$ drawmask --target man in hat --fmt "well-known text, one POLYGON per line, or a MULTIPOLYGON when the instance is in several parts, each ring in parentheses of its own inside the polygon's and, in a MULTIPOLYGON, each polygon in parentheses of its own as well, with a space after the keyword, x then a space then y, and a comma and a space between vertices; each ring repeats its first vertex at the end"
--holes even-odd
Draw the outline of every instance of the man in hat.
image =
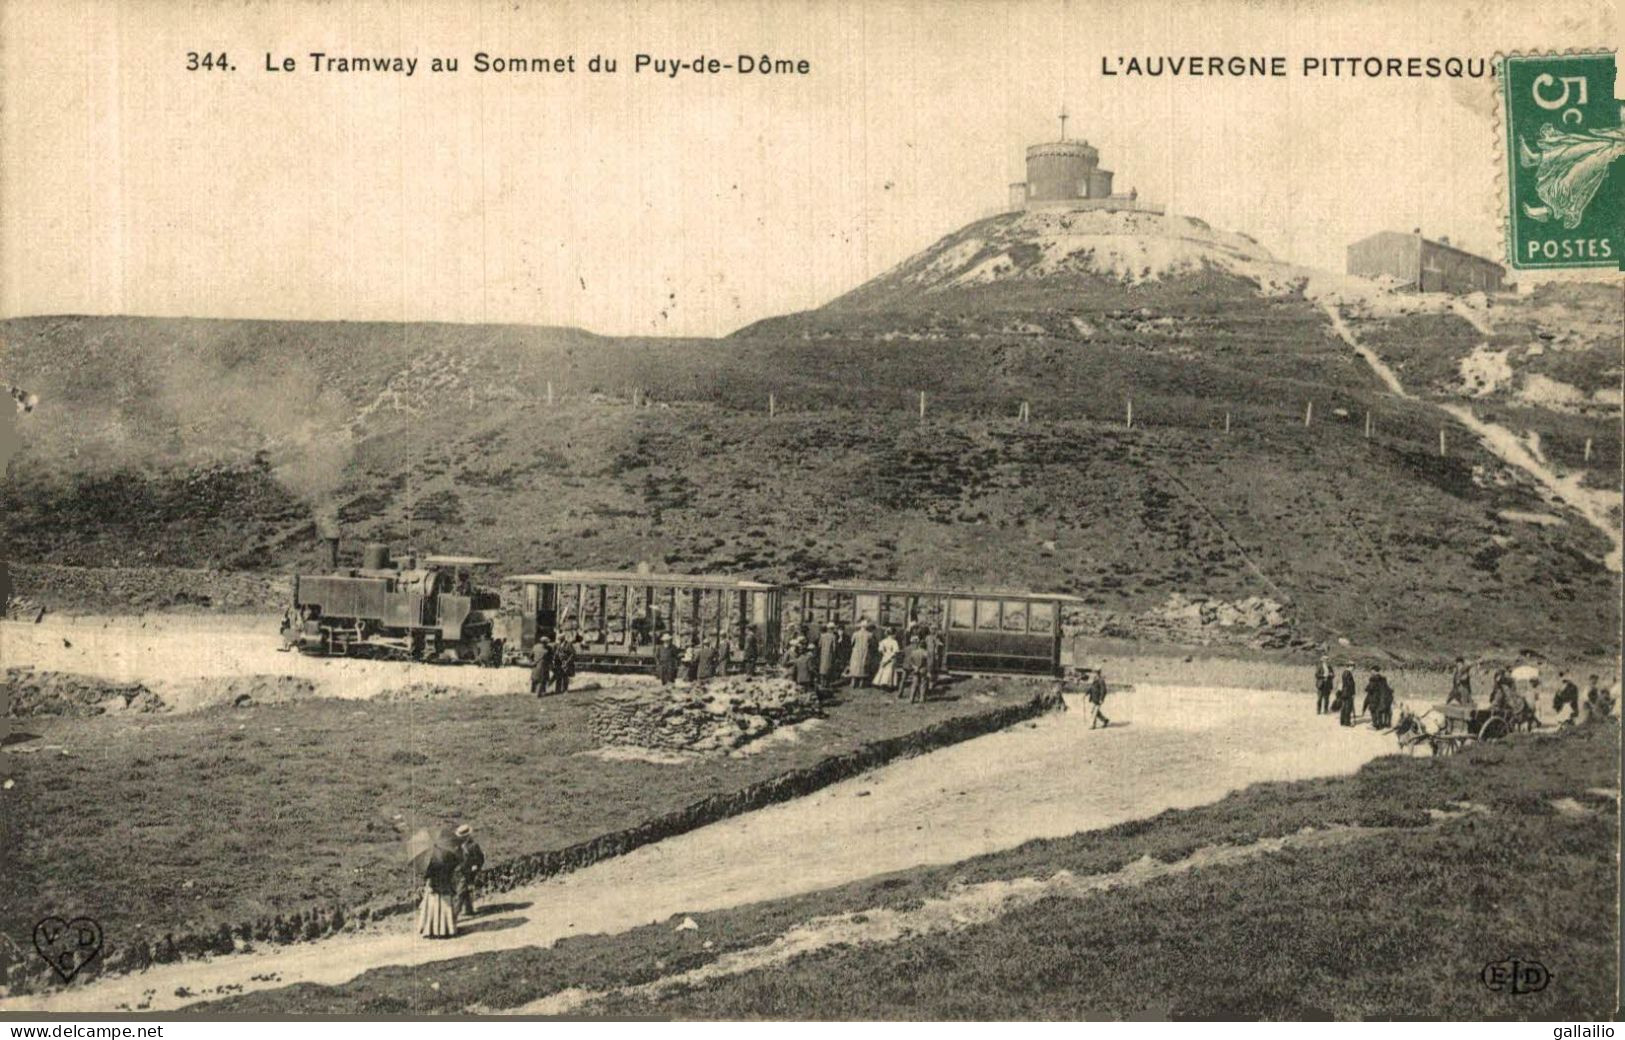
POLYGON ((742 669, 747 677, 755 678, 760 656, 760 643, 755 625, 746 626, 741 654, 742 660, 742 669))
POLYGON ((1387 729, 1387 711, 1394 698, 1393 691, 1382 671, 1380 664, 1373 664, 1365 689, 1365 697, 1360 710, 1368 712, 1373 729, 1387 729))
POLYGON ((1329 663, 1328 657, 1322 654, 1317 665, 1314 678, 1316 691, 1316 714, 1323 714, 1330 712, 1330 702, 1335 680, 1335 671, 1329 663))
POLYGON ((1445 703, 1472 704, 1473 700, 1471 685, 1471 670, 1461 655, 1455 659, 1451 679, 1451 687, 1445 703))
POLYGON ((717 652, 709 636, 701 640, 695 651, 695 682, 705 682, 713 678, 716 672, 716 664, 717 652))
POLYGON ((459 845, 459 855, 454 906, 457 916, 474 916, 476 912, 474 907, 472 893, 475 880, 485 861, 483 850, 474 838, 472 826, 466 823, 457 827, 454 833, 459 845))
POLYGON ((1085 690, 1085 694, 1091 705, 1091 729, 1101 726, 1109 728, 1110 721, 1103 711, 1103 705, 1108 693, 1108 687, 1103 675, 1103 669, 1095 668, 1091 679, 1085 690))
POLYGON ((853 636, 848 657, 847 674, 849 685, 852 689, 868 686, 870 677, 869 662, 873 647, 873 633, 870 621, 866 617, 861 619, 853 636))
POLYGON ((530 687, 533 694, 538 697, 546 695, 552 676, 554 659, 552 643, 547 636, 540 636, 537 641, 535 651, 535 662, 531 672, 530 687))
POLYGON ((670 685, 675 682, 678 666, 678 655, 670 633, 661 633, 655 653, 655 669, 658 680, 663 685, 670 685))
POLYGON ((910 703, 925 703, 929 698, 931 689, 930 664, 929 655, 924 642, 919 639, 911 642, 905 656, 905 665, 910 703))
POLYGON ((1352 663, 1345 663, 1344 669, 1341 675, 1338 697, 1339 719, 1340 725, 1347 727, 1352 725, 1355 698, 1357 686, 1352 663))
POLYGON ((1561 715, 1566 706, 1570 712, 1568 722, 1575 722, 1579 716, 1580 692, 1577 685, 1567 676, 1566 672, 1560 672, 1559 677, 1561 684, 1553 700, 1553 710, 1556 715, 1561 715))
POLYGON ((817 676, 815 656, 812 644, 798 637, 792 642, 792 655, 790 659, 791 677, 802 690, 812 692, 816 690, 817 676))
POLYGON ((945 662, 944 645, 940 636, 933 627, 926 625, 923 629, 923 644, 926 651, 930 686, 934 689, 936 685, 945 662))
POLYGON ((561 641, 555 652, 553 664, 553 677, 555 692, 560 695, 568 691, 570 681, 576 670, 577 643, 581 638, 579 634, 571 639, 561 641))

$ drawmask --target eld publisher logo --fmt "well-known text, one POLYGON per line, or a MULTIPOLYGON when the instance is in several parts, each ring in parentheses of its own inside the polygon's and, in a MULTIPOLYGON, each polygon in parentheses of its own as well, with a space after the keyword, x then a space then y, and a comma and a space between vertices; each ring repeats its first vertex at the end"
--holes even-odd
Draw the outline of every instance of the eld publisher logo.
POLYGON ((1484 985, 1493 992, 1520 995, 1537 992, 1545 989, 1551 980, 1551 974, 1544 965, 1537 961, 1508 958, 1486 965, 1480 975, 1484 985))

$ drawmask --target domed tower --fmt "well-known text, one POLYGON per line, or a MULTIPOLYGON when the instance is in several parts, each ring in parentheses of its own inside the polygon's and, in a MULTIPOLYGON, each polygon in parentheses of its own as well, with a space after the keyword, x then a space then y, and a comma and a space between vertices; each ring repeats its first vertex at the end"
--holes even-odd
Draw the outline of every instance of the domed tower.
POLYGON ((1061 138, 1057 141, 1032 145, 1026 149, 1026 181, 1011 185, 1011 202, 1013 207, 1074 202, 1080 200, 1109 198, 1112 193, 1112 171, 1099 168, 1099 152, 1085 140, 1066 140, 1065 123, 1068 117, 1063 109, 1061 116, 1061 138))

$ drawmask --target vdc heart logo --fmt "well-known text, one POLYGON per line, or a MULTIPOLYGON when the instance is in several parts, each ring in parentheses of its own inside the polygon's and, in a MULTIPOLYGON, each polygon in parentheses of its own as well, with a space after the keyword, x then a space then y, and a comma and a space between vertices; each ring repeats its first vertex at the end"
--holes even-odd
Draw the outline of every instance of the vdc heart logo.
POLYGON ((99 955, 104 940, 100 924, 87 917, 79 917, 69 921, 53 915, 42 920, 34 927, 33 938, 36 949, 65 983, 70 981, 92 960, 99 955))

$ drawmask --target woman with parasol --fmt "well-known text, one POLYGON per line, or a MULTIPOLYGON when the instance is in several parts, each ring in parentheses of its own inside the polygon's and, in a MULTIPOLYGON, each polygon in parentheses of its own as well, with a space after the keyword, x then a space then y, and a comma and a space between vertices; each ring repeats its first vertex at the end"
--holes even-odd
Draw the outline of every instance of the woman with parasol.
POLYGON ((462 860, 461 842, 451 827, 442 827, 419 829, 408 841, 408 860, 413 869, 422 875, 425 881, 417 919, 418 934, 430 938, 453 937, 458 933, 454 903, 457 872, 462 860))

